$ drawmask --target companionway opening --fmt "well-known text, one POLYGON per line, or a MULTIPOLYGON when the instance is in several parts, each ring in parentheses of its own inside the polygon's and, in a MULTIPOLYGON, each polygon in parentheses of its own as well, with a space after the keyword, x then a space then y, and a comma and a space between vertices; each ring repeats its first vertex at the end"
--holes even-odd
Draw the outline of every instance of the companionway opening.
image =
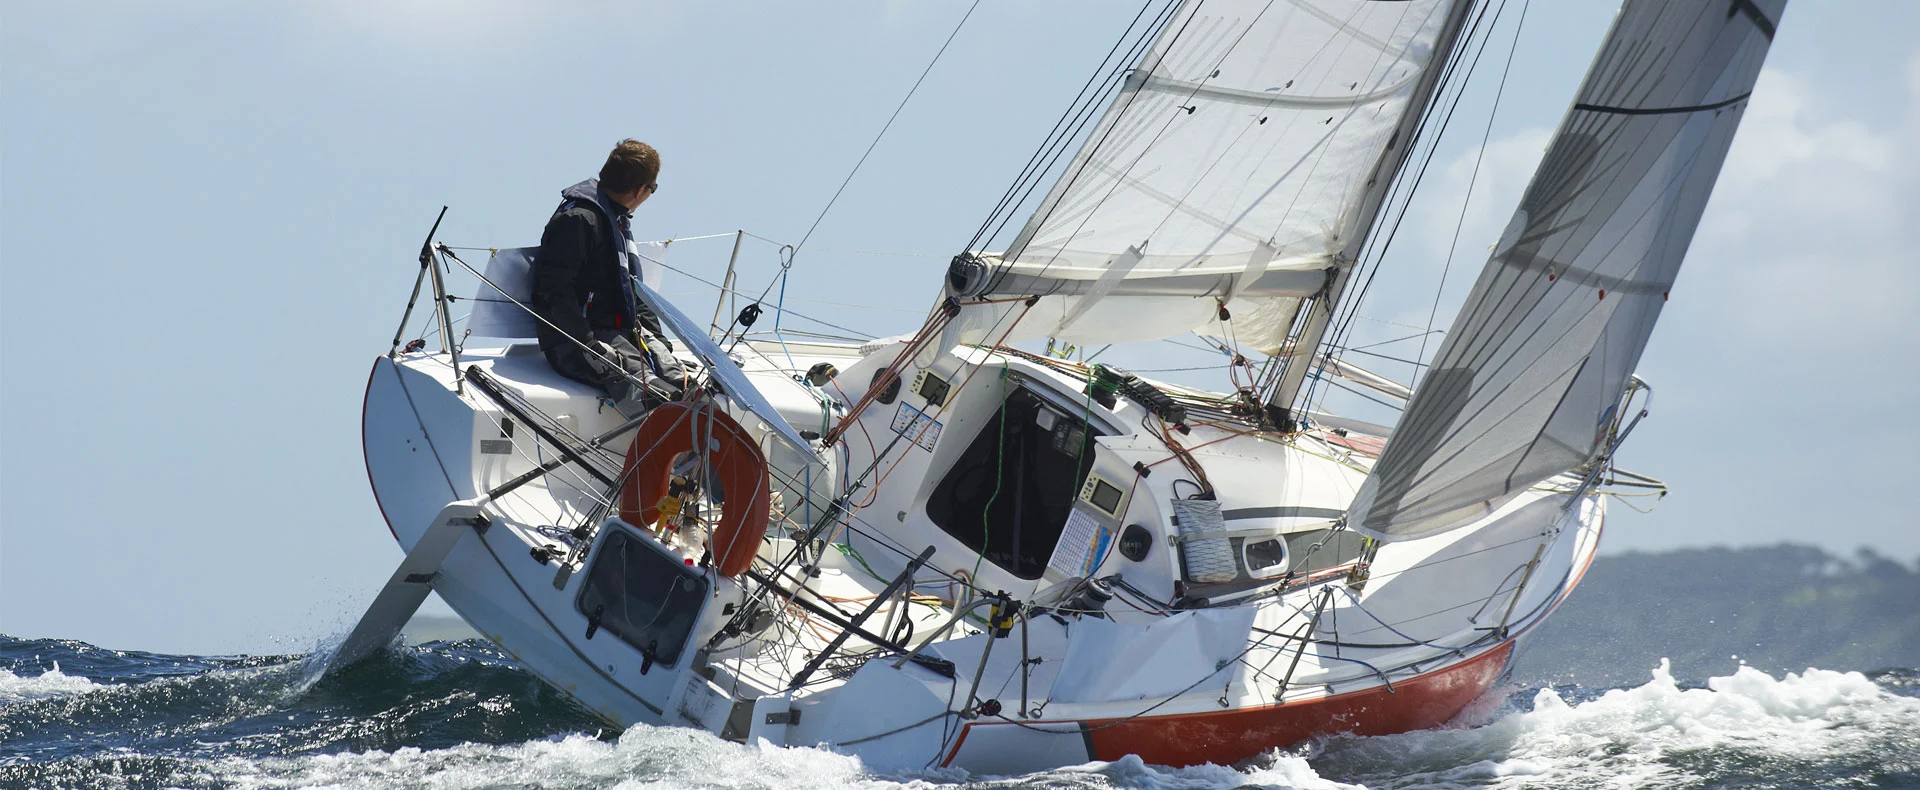
POLYGON ((1050 404, 1022 386, 1011 391, 999 409, 936 486, 927 504, 928 515, 936 525, 993 563, 1023 579, 1040 579, 1071 511, 1073 501, 1085 481, 1093 459, 1093 441, 1100 433, 1084 419, 1050 404))

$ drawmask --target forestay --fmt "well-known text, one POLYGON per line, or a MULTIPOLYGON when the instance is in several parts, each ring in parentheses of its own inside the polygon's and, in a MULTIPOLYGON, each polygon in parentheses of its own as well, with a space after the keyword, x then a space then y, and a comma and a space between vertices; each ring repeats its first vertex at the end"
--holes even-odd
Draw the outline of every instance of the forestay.
POLYGON ((1724 0, 1672 3, 1661 0, 1630 0, 1624 6, 1515 213, 1350 512, 1349 525, 1383 541, 1421 537, 1462 526, 1535 483, 1595 460, 1603 450, 1615 410, 1669 291, 1724 160, 1786 0, 1724 0))
MULTIPOLYGON (((1187 3, 1175 12, 1157 40, 1128 75, 1096 128, 1003 256, 973 282, 955 284, 963 297, 1043 296, 1008 339, 1054 336, 1088 343, 1163 338, 1195 330, 1236 338, 1271 353, 1280 349, 1302 298, 1321 291, 1333 266, 1349 264, 1388 183, 1404 158, 1411 123, 1431 95, 1432 79, 1464 18, 1465 0, 1213 0, 1187 3), (1230 308, 1231 323, 1218 320, 1220 303, 1230 308)), ((1005 309, 976 308, 966 321, 973 342, 1006 329, 1005 309)))

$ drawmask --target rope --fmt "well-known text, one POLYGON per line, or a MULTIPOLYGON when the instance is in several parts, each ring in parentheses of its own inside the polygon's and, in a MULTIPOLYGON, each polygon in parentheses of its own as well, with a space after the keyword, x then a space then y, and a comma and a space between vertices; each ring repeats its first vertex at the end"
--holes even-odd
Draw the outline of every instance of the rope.
POLYGON ((1440 284, 1436 289, 1425 331, 1421 336, 1420 352, 1416 356, 1416 360, 1423 360, 1427 342, 1431 335, 1439 304, 1454 257, 1457 252, 1457 245, 1490 137, 1491 130, 1497 115, 1513 59, 1524 25, 1524 21, 1530 2, 1523 4, 1510 49, 1508 59, 1504 67, 1483 134, 1482 142, 1477 152, 1474 166, 1449 247, 1443 268, 1440 284))
POLYGON ((995 471, 995 484, 993 492, 987 499, 983 506, 981 518, 982 531, 981 536, 981 547, 976 557, 976 562, 970 574, 971 578, 978 578, 979 570, 990 545, 991 529, 991 509, 999 494, 1004 483, 1005 455, 1005 445, 1008 428, 1009 416, 1006 412, 1006 405, 1013 389, 1005 384, 1010 366, 1003 357, 1001 377, 1003 384, 999 412, 999 424, 995 471))
POLYGON ((829 743, 830 746, 848 746, 873 741, 923 726, 947 716, 959 716, 958 711, 946 710, 920 721, 878 734, 850 740, 829 743))

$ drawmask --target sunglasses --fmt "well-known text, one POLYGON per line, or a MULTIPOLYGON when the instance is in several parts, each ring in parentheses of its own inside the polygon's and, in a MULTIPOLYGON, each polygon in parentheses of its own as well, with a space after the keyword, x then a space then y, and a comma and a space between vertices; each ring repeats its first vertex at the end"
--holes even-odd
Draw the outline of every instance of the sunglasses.
POLYGON ((659 189, 659 185, 657 182, 646 185, 644 188, 648 190, 649 194, 657 193, 659 189))

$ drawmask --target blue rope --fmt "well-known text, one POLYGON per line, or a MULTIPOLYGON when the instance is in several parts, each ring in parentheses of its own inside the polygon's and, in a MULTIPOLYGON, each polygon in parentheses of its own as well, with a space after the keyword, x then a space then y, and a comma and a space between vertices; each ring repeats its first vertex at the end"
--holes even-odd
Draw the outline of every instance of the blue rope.
POLYGON ((775 320, 773 328, 774 337, 780 344, 789 364, 790 369, 798 367, 785 341, 781 328, 781 321, 784 311, 784 299, 788 276, 790 269, 783 266, 779 279, 779 295, 775 305, 775 320))

